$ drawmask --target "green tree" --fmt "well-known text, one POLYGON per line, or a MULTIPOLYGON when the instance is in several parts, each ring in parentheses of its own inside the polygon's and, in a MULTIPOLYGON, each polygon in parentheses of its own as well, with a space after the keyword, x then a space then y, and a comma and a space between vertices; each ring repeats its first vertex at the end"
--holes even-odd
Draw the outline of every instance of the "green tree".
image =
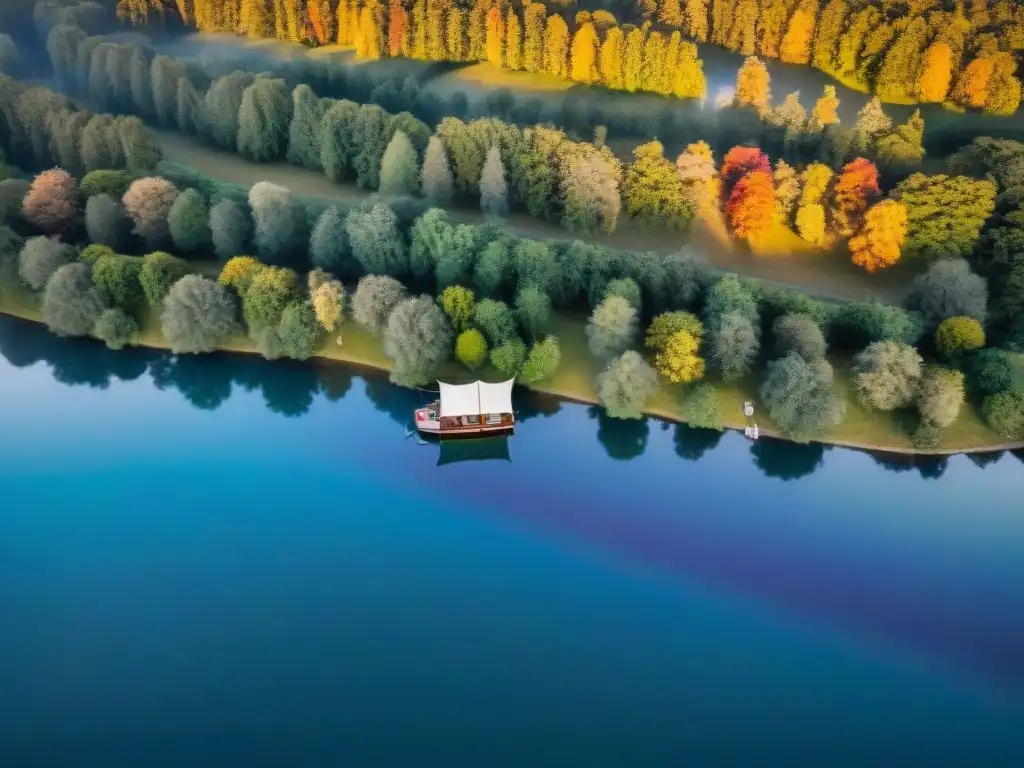
POLYGON ((922 420, 941 428, 949 427, 957 418, 965 395, 965 381, 963 372, 935 366, 924 366, 917 396, 917 406, 922 420))
POLYGON ((90 278, 90 266, 84 263, 79 262, 64 265, 55 271, 46 283, 41 305, 43 319, 50 331, 60 336, 85 336, 91 334, 104 308, 103 303, 90 278))
POLYGON ((709 335, 710 348, 708 357, 714 368, 718 370, 723 380, 727 383, 740 380, 750 371, 759 351, 759 339, 757 330, 749 318, 738 311, 731 311, 722 316, 711 327, 709 335))
POLYGON ((92 282, 106 305, 120 309, 130 314, 136 314, 145 305, 145 297, 140 280, 142 265, 142 259, 130 256, 115 255, 100 257, 92 267, 92 282))
POLYGON ((236 149, 239 126, 239 112, 246 88, 252 84, 255 78, 252 74, 238 70, 213 81, 204 96, 203 103, 203 111, 206 117, 206 133, 221 147, 236 149))
POLYGON ((310 259, 314 266, 334 273, 342 272, 346 265, 347 246, 345 228, 345 217, 337 206, 329 206, 319 216, 310 236, 309 251, 310 259))
POLYGON ((367 275, 360 280, 352 300, 352 313, 354 321, 372 335, 378 336, 383 332, 390 314, 399 303, 406 298, 404 286, 392 277, 380 275, 367 275))
POLYGON ((911 346, 893 341, 873 342, 855 357, 855 386, 858 397, 865 406, 884 411, 904 407, 912 403, 917 393, 922 371, 922 360, 920 354, 911 346))
POLYGON ((157 251, 144 256, 138 276, 138 281, 148 305, 155 310, 160 310, 172 286, 189 273, 189 267, 186 262, 167 253, 157 251))
POLYGON ((668 224, 677 228, 684 228, 693 218, 695 211, 686 189, 673 164, 665 158, 663 145, 656 140, 636 147, 633 152, 634 160, 626 169, 622 192, 626 212, 637 220, 649 224, 668 224))
POLYGON ((285 268, 273 267, 264 267, 254 275, 242 296, 242 305, 243 315, 250 332, 278 326, 285 308, 298 298, 297 277, 294 271, 285 268))
POLYGON ((120 203, 108 194, 99 194, 91 197, 87 200, 85 212, 86 232, 91 243, 106 245, 113 248, 119 248, 125 243, 128 233, 128 221, 123 208, 120 203))
POLYGON ((252 224, 251 219, 241 208, 238 204, 228 199, 223 199, 210 209, 209 224, 211 240, 218 258, 225 260, 245 252, 252 234, 252 224))
POLYGON ((657 375, 653 368, 635 351, 629 349, 610 361, 597 379, 597 388, 598 398, 609 417, 624 419, 637 419, 642 418, 644 406, 657 387, 657 375))
POLYGON ((460 333, 467 329, 474 317, 475 299, 473 292, 462 286, 454 285, 445 288, 440 297, 441 306, 448 318, 455 332, 460 333))
POLYGON ((443 312, 429 295, 406 299, 398 304, 389 316, 384 336, 384 351, 394 361, 395 367, 390 377, 393 382, 405 386, 421 386, 434 378, 441 365, 451 354, 453 342, 452 330, 443 312))
POLYGON ((306 208, 288 189, 262 180, 252 186, 249 193, 249 206, 252 212, 253 228, 253 242, 261 258, 269 264, 287 264, 295 261, 308 242, 308 218, 306 208))
POLYGON ((285 306, 277 331, 281 344, 281 350, 285 356, 299 360, 306 360, 313 356, 318 338, 318 327, 316 315, 311 303, 307 301, 294 301, 285 306))
POLYGON ((307 84, 300 84, 292 91, 292 114, 288 134, 287 161, 293 164, 314 170, 321 170, 322 136, 322 112, 319 99, 307 84))
POLYGON ((550 336, 533 344, 522 366, 519 376, 520 381, 527 386, 534 387, 544 384, 552 378, 560 365, 561 359, 560 345, 556 337, 550 336))
POLYGON ((117 308, 112 308, 103 311, 97 320, 92 334, 104 342, 108 348, 115 351, 134 344, 139 330, 139 325, 133 317, 122 310, 117 308))
POLYGON ((807 360, 798 354, 790 353, 784 357, 770 362, 760 392, 772 418, 789 438, 802 442, 822 435, 841 421, 844 411, 844 403, 833 393, 833 371, 831 365, 823 359, 807 360))
POLYGON ((927 175, 916 173, 898 184, 890 196, 906 204, 908 225, 907 236, 904 249, 909 255, 933 259, 966 256, 972 252, 979 240, 982 227, 994 210, 996 187, 992 181, 972 179, 964 176, 927 175))
POLYGON ((503 302, 491 299, 483 299, 476 304, 473 317, 474 323, 486 336, 491 347, 496 349, 505 343, 517 337, 515 316, 510 308, 503 302))
POLYGON ((456 358, 464 365, 471 370, 476 370, 488 360, 488 349, 486 340, 481 332, 476 329, 469 329, 460 333, 456 339, 455 350, 456 358))
POLYGON ((239 153, 253 161, 260 162, 278 159, 284 152, 292 115, 292 100, 282 79, 258 78, 244 90, 238 114, 239 127, 236 146, 239 153))
POLYGON ((703 325, 695 315, 684 311, 668 311, 654 317, 646 333, 645 346, 654 352, 659 352, 663 350, 671 337, 681 331, 689 334, 699 341, 703 335, 703 325))
POLYGON ((168 214, 168 224, 171 237, 178 249, 185 252, 198 251, 208 246, 211 239, 207 206, 201 194, 193 189, 185 189, 175 200, 168 214))
POLYGON ((940 353, 950 360, 958 360, 963 353, 982 348, 985 344, 985 332, 980 322, 974 318, 961 316, 954 316, 943 320, 939 325, 935 334, 935 344, 940 353))
POLYGON ((443 144, 440 138, 434 134, 429 140, 421 172, 421 185, 422 195, 431 206, 445 206, 451 201, 454 191, 454 181, 443 144))
POLYGON ((507 378, 517 376, 525 360, 527 353, 526 347, 522 339, 515 337, 492 349, 490 355, 491 363, 497 371, 507 378))
POLYGON ((335 103, 325 112, 321 122, 321 152, 320 163, 326 176, 334 181, 340 181, 347 178, 354 172, 353 161, 359 150, 355 143, 354 126, 360 107, 352 101, 342 100, 335 103))
POLYGON ((591 353, 599 359, 607 361, 623 353, 635 342, 638 328, 637 310, 625 299, 620 296, 608 296, 598 305, 589 319, 586 328, 588 343, 591 353))
POLYGON ((926 328, 934 329, 948 317, 964 316, 981 321, 985 320, 988 291, 984 279, 972 272, 968 263, 962 259, 938 261, 924 274, 915 279, 906 300, 907 308, 920 313, 926 328))
POLYGON ((61 267, 74 261, 74 252, 72 248, 55 237, 38 236, 27 239, 21 249, 19 260, 19 273, 23 281, 36 292, 43 289, 53 274, 61 267))
POLYGON ((527 283, 520 288, 516 296, 515 306, 520 326, 523 330, 527 338, 535 342, 548 334, 551 325, 552 317, 551 301, 549 295, 532 283, 527 283))
POLYGON ((237 332, 236 314, 237 306, 235 298, 225 286, 199 275, 186 275, 175 283, 165 298, 161 315, 161 327, 164 338, 168 341, 174 354, 209 352, 237 332))

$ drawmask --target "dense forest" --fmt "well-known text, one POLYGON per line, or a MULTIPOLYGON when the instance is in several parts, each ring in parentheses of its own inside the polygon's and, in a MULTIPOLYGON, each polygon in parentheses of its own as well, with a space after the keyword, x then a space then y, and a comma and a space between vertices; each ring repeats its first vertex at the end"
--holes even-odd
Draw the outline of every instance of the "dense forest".
MULTIPOLYGON (((447 0, 388 0, 339 0, 177 0, 172 8, 181 23, 201 30, 222 31, 308 43, 353 45, 359 57, 371 59, 398 56, 437 61, 484 61, 513 70, 554 75, 585 84, 600 84, 609 88, 690 97, 705 95, 704 73, 693 42, 710 42, 741 53, 813 66, 855 87, 872 90, 886 101, 951 102, 998 115, 1014 114, 1022 100, 1015 53, 1024 47, 1024 7, 1007 0, 882 0, 640 0, 624 13, 637 23, 620 23, 606 10, 576 12, 574 18, 535 2, 521 4, 486 0, 464 5, 447 0)), ((136 24, 165 16, 164 4, 149 0, 119 0, 119 16, 136 24)))

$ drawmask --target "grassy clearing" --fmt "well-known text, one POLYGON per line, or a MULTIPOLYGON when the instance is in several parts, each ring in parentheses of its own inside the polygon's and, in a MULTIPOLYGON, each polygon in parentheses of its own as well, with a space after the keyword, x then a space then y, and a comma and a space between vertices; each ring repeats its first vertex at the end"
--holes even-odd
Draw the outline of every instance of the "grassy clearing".
MULTIPOLYGON (((842 424, 822 437, 822 442, 845 446, 894 452, 917 453, 895 415, 866 410, 857 401, 853 390, 850 358, 834 357, 837 390, 847 404, 846 417, 842 424)), ((588 352, 585 333, 585 317, 573 314, 558 314, 551 332, 559 338, 563 361, 556 375, 539 391, 583 403, 598 404, 595 382, 601 366, 588 352)), ((392 370, 391 360, 385 355, 381 342, 349 321, 335 334, 322 340, 316 353, 317 358, 359 365, 386 371, 392 370)), ((985 425, 971 407, 965 406, 956 422, 944 432, 942 441, 935 453, 977 452, 1022 447, 1009 444, 985 425)), ((715 378, 710 379, 718 394, 717 413, 720 424, 725 428, 742 429, 748 424, 741 411, 745 401, 759 402, 757 383, 752 377, 735 384, 726 384, 715 378)), ((677 408, 680 386, 663 384, 647 403, 646 413, 671 421, 680 421, 677 408)), ((41 312, 30 302, 5 297, 0 300, 0 312, 41 323, 41 312)), ((474 374, 451 360, 438 375, 447 381, 463 381, 478 377, 493 381, 501 375, 489 368, 474 374)), ((154 317, 145 322, 138 341, 141 346, 159 349, 169 348, 154 317)), ((231 352, 258 354, 255 343, 241 335, 226 342, 219 348, 231 352)), ((768 435, 782 436, 764 410, 758 409, 756 420, 762 432, 768 435)), ((1018 357, 1018 374, 1024 383, 1024 354, 1018 357)))

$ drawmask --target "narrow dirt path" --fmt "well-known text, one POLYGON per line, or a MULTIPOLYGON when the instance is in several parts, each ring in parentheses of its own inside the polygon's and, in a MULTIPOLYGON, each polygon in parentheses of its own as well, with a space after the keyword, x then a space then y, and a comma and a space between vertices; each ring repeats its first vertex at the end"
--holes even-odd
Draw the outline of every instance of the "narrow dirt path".
MULTIPOLYGON (((890 303, 900 303, 907 290, 908 275, 897 273, 870 276, 859 270, 838 254, 815 251, 781 253, 763 252, 753 253, 744 245, 725 238, 715 225, 697 220, 687 233, 644 229, 627 219, 622 220, 617 231, 610 235, 574 235, 561 227, 517 212, 505 218, 506 226, 518 235, 558 240, 583 239, 617 248, 671 253, 689 241, 707 265, 715 269, 757 278, 773 284, 796 288, 825 299, 866 299, 875 297, 890 303)), ((218 150, 195 138, 171 131, 158 130, 166 160, 193 167, 218 180, 248 186, 264 180, 283 185, 299 195, 349 203, 370 197, 370 193, 351 184, 336 184, 317 172, 284 163, 250 163, 238 155, 218 150)), ((482 212, 460 207, 450 211, 453 220, 480 224, 484 219, 482 212)))

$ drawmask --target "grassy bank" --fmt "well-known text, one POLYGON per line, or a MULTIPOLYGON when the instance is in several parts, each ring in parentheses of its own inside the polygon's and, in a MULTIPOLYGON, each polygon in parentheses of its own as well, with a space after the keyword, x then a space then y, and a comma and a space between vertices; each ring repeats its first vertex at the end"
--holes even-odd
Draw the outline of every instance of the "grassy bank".
MULTIPOLYGON (((893 415, 864 409, 855 397, 850 374, 850 359, 834 358, 837 390, 847 404, 846 417, 838 427, 821 436, 821 442, 842 446, 891 452, 948 454, 966 452, 983 452, 1024 447, 1024 444, 1009 444, 980 420, 972 408, 965 406, 956 422, 945 431, 940 445, 936 450, 924 452, 914 449, 906 432, 893 415)), ((594 383, 601 367, 587 349, 584 317, 561 313, 555 319, 552 331, 560 340, 563 362, 553 379, 538 390, 558 397, 587 404, 598 404, 594 383)), ((359 365, 385 371, 392 370, 392 362, 384 353, 381 342, 351 322, 346 322, 336 335, 323 339, 316 352, 317 358, 359 365)), ((717 416, 723 428, 742 430, 748 423, 741 413, 744 401, 759 402, 756 380, 749 379, 737 384, 726 384, 712 377, 717 394, 717 416)), ((663 384, 647 403, 645 413, 670 421, 681 421, 677 408, 678 387, 663 384)), ((31 304, 6 297, 0 299, 0 313, 42 323, 41 311, 31 304)), ((170 349, 156 322, 152 317, 143 327, 138 339, 138 345, 158 349, 170 349)), ((255 343, 241 335, 222 344, 220 350, 259 355, 255 343)), ((444 366, 439 377, 453 381, 469 379, 471 374, 453 360, 444 366)), ((763 434, 783 437, 766 413, 760 409, 754 418, 763 434)), ((480 377, 494 380, 499 375, 492 370, 483 370, 480 377)))

